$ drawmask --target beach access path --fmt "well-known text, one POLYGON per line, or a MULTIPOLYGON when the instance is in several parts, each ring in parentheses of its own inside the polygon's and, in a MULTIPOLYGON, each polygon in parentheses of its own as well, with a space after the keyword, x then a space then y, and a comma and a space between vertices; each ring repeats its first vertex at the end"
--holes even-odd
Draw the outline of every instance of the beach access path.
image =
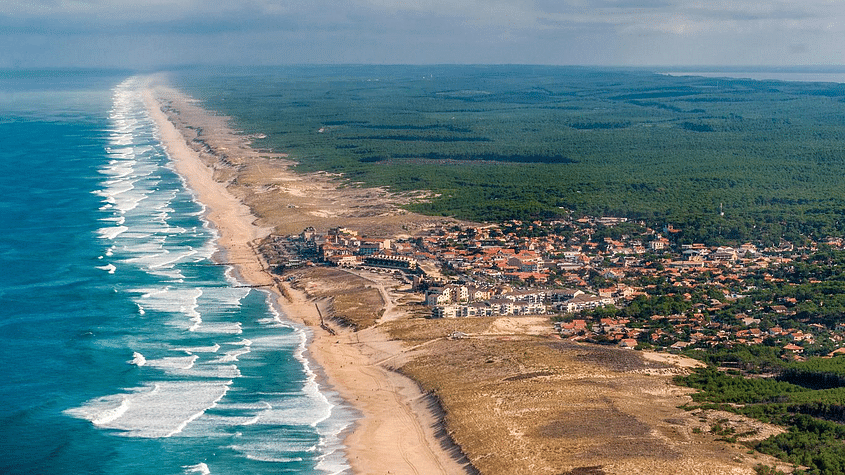
MULTIPOLYGON (((219 129, 220 117, 205 113, 187 97, 169 88, 151 83, 143 91, 145 103, 159 130, 160 137, 177 171, 207 209, 207 217, 220 233, 219 243, 225 254, 224 261, 234 265, 240 278, 250 285, 266 286, 275 292, 280 307, 287 317, 312 329, 312 336, 308 349, 309 355, 321 368, 328 384, 362 415, 345 440, 349 461, 355 474, 454 474, 468 473, 466 468, 437 436, 437 430, 442 423, 441 415, 413 381, 377 364, 402 350, 399 343, 390 341, 376 328, 355 332, 340 329, 334 336, 322 330, 315 306, 302 292, 289 288, 282 293, 277 280, 265 270, 261 257, 254 250, 255 243, 269 233, 271 228, 265 220, 262 228, 255 224, 259 220, 241 197, 230 191, 225 174, 209 164, 209 157, 189 145, 189 139, 173 123, 200 121, 205 134, 231 134, 226 140, 244 147, 242 153, 258 160, 257 154, 249 150, 242 137, 227 129, 219 129), (208 127, 209 123, 219 124, 217 128, 208 127)), ((276 181, 298 183, 302 178, 291 176, 275 176, 276 181)), ((226 161, 239 160, 239 151, 229 146, 226 161)), ((291 214, 301 213, 301 208, 287 207, 291 214)), ((289 216, 294 222, 302 216, 289 216)), ((265 167, 279 173, 279 168, 265 167)))

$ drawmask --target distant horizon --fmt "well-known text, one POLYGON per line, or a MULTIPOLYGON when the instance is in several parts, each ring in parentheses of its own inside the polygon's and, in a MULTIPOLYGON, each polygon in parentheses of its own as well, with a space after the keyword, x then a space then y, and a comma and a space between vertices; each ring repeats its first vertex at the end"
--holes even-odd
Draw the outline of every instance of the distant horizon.
POLYGON ((845 64, 766 65, 720 65, 706 64, 668 65, 574 64, 512 63, 454 63, 448 62, 436 63, 337 63, 304 62, 300 63, 254 64, 176 64, 151 67, 60 65, 56 66, 0 66, 0 71, 121 71, 143 73, 148 73, 210 68, 220 68, 224 70, 255 69, 265 69, 287 67, 356 67, 365 66, 388 67, 439 67, 452 66, 475 67, 537 67, 560 68, 616 69, 629 70, 675 70, 681 72, 714 72, 723 71, 746 72, 766 71, 793 72, 845 73, 845 64))
POLYGON ((535 64, 470 64, 448 63, 418 64, 334 63, 300 63, 295 64, 261 65, 178 65, 152 69, 108 67, 58 67, 8 68, 0 67, 0 80, 16 78, 20 85, 29 78, 47 78, 54 75, 69 75, 101 72, 117 76, 152 75, 157 74, 203 72, 211 70, 221 76, 236 75, 250 75, 283 70, 287 68, 292 70, 301 69, 363 68, 515 68, 546 68, 550 70, 583 69, 587 70, 613 72, 637 71, 670 76, 683 76, 742 80, 845 84, 845 65, 764 66, 716 66, 712 65, 662 66, 565 65, 535 64))

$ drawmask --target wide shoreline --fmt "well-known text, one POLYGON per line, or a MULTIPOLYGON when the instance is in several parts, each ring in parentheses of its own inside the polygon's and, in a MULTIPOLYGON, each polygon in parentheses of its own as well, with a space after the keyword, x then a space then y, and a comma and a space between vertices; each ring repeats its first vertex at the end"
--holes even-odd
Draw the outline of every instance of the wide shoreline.
POLYGON ((324 375, 329 386, 362 415, 344 441, 348 461, 354 473, 429 474, 468 473, 464 462, 458 460, 455 453, 444 446, 437 433, 442 424, 442 417, 432 409, 430 402, 413 381, 374 363, 401 352, 399 344, 385 344, 386 338, 376 329, 359 332, 340 330, 334 336, 322 330, 316 308, 304 293, 280 282, 270 274, 253 246, 271 230, 255 224, 257 219, 248 206, 228 189, 226 182, 215 179, 215 170, 187 143, 187 139, 163 110, 158 95, 151 84, 143 90, 145 104, 159 131, 160 140, 167 150, 177 172, 206 208, 206 216, 219 232, 218 244, 224 250, 227 262, 233 265, 240 278, 250 285, 265 287, 273 291, 276 302, 286 317, 312 329, 308 344, 309 355, 319 367, 318 374, 324 375))

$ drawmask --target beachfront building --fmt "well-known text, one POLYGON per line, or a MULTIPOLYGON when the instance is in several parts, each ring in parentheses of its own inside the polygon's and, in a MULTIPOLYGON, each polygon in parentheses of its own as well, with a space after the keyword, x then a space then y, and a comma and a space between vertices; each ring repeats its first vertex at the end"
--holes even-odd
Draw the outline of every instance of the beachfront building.
POLYGON ((488 303, 483 301, 481 302, 475 302, 465 305, 460 305, 461 317, 480 317, 493 316, 493 307, 488 303))
POLYGON ((406 270, 416 270, 418 266, 416 259, 404 256, 397 256, 391 255, 377 254, 364 258, 364 264, 377 267, 382 267, 406 270))
POLYGON ((458 305, 441 305, 433 308, 431 313, 432 318, 456 318, 459 314, 460 309, 458 305))
MULTIPOLYGON (((516 301, 505 298, 498 298, 482 301, 462 304, 452 303, 435 304, 432 308, 431 318, 476 317, 519 315, 541 315, 546 313, 546 308, 543 303, 539 302, 516 301)), ((432 302, 436 301, 437 297, 432 297, 432 302)), ((441 296, 443 294, 432 294, 441 296)))
POLYGON ((531 290, 515 290, 501 294, 501 297, 516 302, 524 302, 532 304, 542 304, 546 299, 546 292, 541 289, 533 289, 531 290))
POLYGON ((583 291, 578 289, 566 288, 552 290, 546 294, 548 301, 552 303, 560 303, 565 302, 576 297, 580 295, 584 295, 586 293, 583 291))
POLYGON ((565 302, 557 304, 553 307, 557 310, 570 313, 593 309, 610 304, 613 304, 613 298, 604 298, 599 296, 586 294, 580 294, 565 302))
POLYGON ((452 296, 451 292, 448 288, 432 287, 426 293, 425 301, 427 306, 434 307, 442 306, 452 302, 452 296))
POLYGON ((390 249, 391 241, 388 239, 380 239, 360 238, 356 253, 367 256, 379 254, 386 250, 390 249))

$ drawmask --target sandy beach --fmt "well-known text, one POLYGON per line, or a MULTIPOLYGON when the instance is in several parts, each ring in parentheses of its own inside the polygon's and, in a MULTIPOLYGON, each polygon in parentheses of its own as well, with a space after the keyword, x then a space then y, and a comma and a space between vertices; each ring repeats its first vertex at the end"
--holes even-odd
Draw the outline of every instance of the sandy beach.
MULTIPOLYGON (((234 265, 240 277, 250 285, 265 286, 276 293, 279 306, 287 317, 312 328, 312 337, 308 349, 310 356, 322 369, 329 385, 361 413, 361 417, 346 439, 347 456, 355 474, 452 474, 469 473, 465 463, 460 462, 453 447, 438 439, 437 431, 441 424, 440 415, 414 382, 375 363, 402 352, 399 343, 391 342, 375 328, 355 333, 338 328, 333 336, 321 328, 317 309, 304 293, 279 282, 268 272, 254 247, 260 239, 268 235, 276 223, 261 222, 229 185, 231 174, 213 164, 214 157, 205 156, 188 144, 188 140, 172 121, 177 108, 189 106, 185 98, 171 89, 150 85, 144 92, 145 103, 160 132, 160 137, 178 172, 207 209, 207 217, 220 233, 219 245, 225 250, 224 261, 234 265), (161 96, 166 96, 167 114, 162 109, 161 96)), ((310 222, 302 216, 307 207, 290 207, 289 220, 300 226, 310 222)), ((292 195, 318 192, 325 184, 300 184, 306 189, 290 189, 292 195)), ((301 180, 290 172, 287 178, 280 168, 275 175, 280 182, 296 183, 301 180)), ((242 158, 234 153, 225 159, 238 162, 242 158)), ((310 216, 320 218, 320 214, 311 212, 310 216)))

